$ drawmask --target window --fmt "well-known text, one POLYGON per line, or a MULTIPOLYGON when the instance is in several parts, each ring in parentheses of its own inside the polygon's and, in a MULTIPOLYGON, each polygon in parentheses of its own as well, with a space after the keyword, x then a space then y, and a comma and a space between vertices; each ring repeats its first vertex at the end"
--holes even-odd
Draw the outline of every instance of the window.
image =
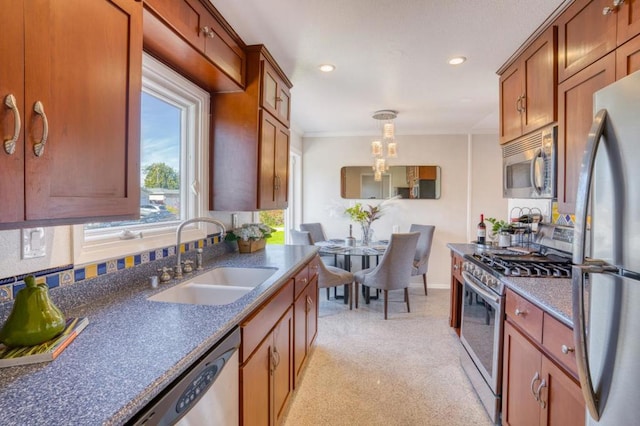
MULTIPOLYGON (((141 179, 140 219, 133 220, 86 224, 73 226, 74 252, 74 263, 79 264, 175 244, 175 230, 180 221, 205 214, 206 206, 208 163, 208 128, 209 94, 202 89, 153 58, 145 54, 143 60, 141 107, 141 179)), ((203 237, 207 234, 201 224, 184 231, 183 242, 203 237)))

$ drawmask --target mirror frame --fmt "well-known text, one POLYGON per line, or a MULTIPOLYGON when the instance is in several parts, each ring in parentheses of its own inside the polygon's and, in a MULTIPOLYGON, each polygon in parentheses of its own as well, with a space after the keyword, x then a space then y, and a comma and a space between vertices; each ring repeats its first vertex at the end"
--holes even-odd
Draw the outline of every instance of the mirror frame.
POLYGON ((374 179, 374 172, 371 166, 345 166, 341 168, 340 175, 341 188, 339 193, 343 199, 385 199, 399 195, 403 199, 439 199, 441 195, 441 167, 436 165, 413 165, 411 166, 390 166, 388 171, 383 174, 383 178, 379 183, 377 188, 374 179), (421 197, 424 193, 428 195, 421 197))

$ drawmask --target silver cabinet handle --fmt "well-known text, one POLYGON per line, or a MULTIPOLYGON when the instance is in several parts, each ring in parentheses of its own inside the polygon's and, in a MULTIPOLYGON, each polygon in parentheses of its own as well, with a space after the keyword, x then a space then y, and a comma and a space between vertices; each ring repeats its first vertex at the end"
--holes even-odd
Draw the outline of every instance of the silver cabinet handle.
POLYGON ((7 154, 11 155, 15 152, 16 144, 17 140, 18 140, 21 128, 21 123, 20 116, 15 97, 13 94, 8 94, 5 98, 4 102, 6 107, 10 109, 13 113, 14 117, 14 134, 12 138, 4 141, 4 149, 7 154))
POLYGON ((561 348, 562 353, 564 354, 568 354, 574 352, 575 350, 574 348, 566 346, 567 345, 562 345, 561 348))
POLYGON ((539 399, 538 395, 534 389, 535 383, 540 380, 539 372, 536 371, 536 372, 531 381, 530 386, 530 390, 535 399, 535 400, 539 402, 539 399))
POLYGON ((525 103, 526 99, 526 95, 524 94, 522 94, 519 99, 520 99, 520 110, 518 110, 522 113, 526 111, 526 105, 525 103))
POLYGON ((49 127, 47 118, 44 109, 43 105, 41 101, 37 101, 34 105, 34 112, 42 117, 43 123, 43 128, 42 135, 40 141, 34 144, 34 152, 37 157, 41 157, 43 155, 45 146, 48 138, 48 133, 49 127))
POLYGON ((544 410, 546 407, 546 403, 542 398, 540 394, 542 389, 547 386, 546 381, 543 379, 538 387, 536 391, 537 398, 536 398, 539 403, 539 404, 544 410))
POLYGON ((516 308, 514 312, 516 316, 524 316, 526 315, 526 311, 521 310, 517 308, 516 308))

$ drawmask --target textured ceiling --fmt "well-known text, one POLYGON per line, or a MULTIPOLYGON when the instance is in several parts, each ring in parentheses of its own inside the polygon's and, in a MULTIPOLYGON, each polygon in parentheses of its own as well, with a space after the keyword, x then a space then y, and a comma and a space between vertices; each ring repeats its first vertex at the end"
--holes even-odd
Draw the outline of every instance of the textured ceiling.
POLYGON ((210 0, 247 44, 265 44, 292 82, 292 128, 305 136, 368 135, 378 131, 378 123, 370 117, 378 109, 398 110, 397 134, 498 133, 498 77, 495 73, 521 45, 563 1, 559 0, 453 0, 443 1, 421 0, 210 0), (469 59, 460 66, 447 65, 448 59, 459 54, 469 59), (326 74, 319 71, 318 65, 329 62, 337 67, 333 73, 326 74))

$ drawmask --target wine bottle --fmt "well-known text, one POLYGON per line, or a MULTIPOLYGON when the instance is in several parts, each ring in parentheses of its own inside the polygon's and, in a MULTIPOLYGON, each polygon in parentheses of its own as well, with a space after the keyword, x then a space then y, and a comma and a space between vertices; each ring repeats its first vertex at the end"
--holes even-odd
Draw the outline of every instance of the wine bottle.
POLYGON ((484 222, 484 216, 482 213, 480 216, 480 221, 477 226, 477 243, 480 244, 485 244, 486 242, 486 226, 484 222))

